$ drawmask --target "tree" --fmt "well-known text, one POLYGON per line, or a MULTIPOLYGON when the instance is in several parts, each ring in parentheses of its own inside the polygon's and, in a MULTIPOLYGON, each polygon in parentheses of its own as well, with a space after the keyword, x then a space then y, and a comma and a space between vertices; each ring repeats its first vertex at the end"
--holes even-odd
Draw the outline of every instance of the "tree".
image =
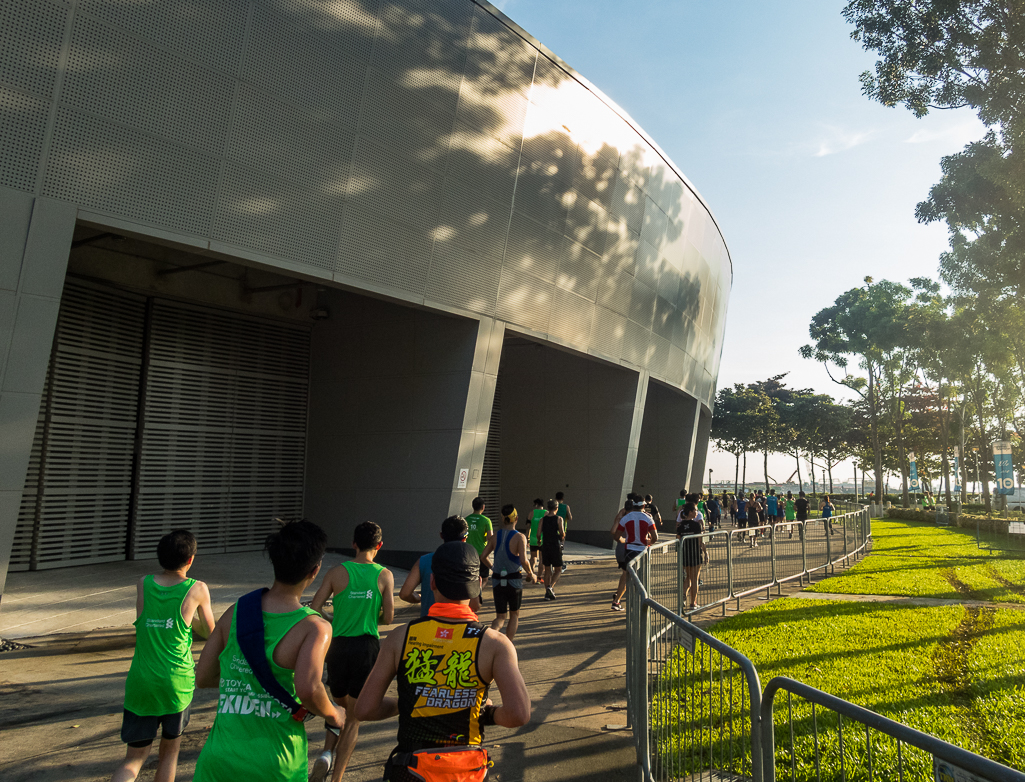
POLYGON ((852 390, 864 400, 868 411, 877 496, 883 495, 883 463, 879 424, 882 396, 886 389, 881 387, 885 363, 892 360, 894 353, 902 348, 906 335, 904 328, 906 303, 912 292, 907 287, 886 280, 876 283, 869 277, 865 277, 865 287, 851 289, 841 294, 831 306, 819 311, 813 318, 808 331, 815 344, 801 347, 800 354, 823 364, 831 380, 852 390), (855 358, 868 377, 855 377, 848 370, 849 358, 855 358), (838 370, 843 370, 843 376, 837 378, 838 370))
POLYGON ((764 414, 764 408, 770 404, 765 396, 741 384, 735 384, 734 388, 722 388, 717 395, 710 435, 720 450, 733 454, 736 458, 735 493, 739 491, 739 477, 741 457, 744 461, 744 478, 746 482, 746 453, 758 447, 761 425, 761 418, 764 414))

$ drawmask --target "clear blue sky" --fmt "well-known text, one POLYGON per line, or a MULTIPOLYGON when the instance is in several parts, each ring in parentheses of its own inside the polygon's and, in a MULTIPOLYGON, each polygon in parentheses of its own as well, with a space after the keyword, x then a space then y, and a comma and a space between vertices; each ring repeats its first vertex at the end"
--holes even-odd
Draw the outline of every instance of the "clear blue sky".
MULTIPOLYGON (((615 101, 649 133, 691 181, 713 210, 732 254, 734 277, 719 386, 750 382, 788 371, 788 384, 837 395, 842 392, 817 364, 799 358, 796 350, 807 341, 811 316, 868 275, 902 281, 914 276, 935 276, 940 253, 948 246, 945 227, 918 225, 913 210, 940 176, 939 159, 983 134, 984 127, 969 112, 936 112, 920 121, 904 108, 888 109, 863 97, 858 75, 872 66, 875 58, 852 40, 838 0, 752 1, 658 0, 506 0, 497 6, 615 101)), ((717 479, 733 475, 733 457, 711 451, 708 459, 717 479)), ((770 476, 783 481, 793 469, 792 460, 770 459, 770 476)), ((748 479, 761 475, 760 458, 749 460, 748 479)))

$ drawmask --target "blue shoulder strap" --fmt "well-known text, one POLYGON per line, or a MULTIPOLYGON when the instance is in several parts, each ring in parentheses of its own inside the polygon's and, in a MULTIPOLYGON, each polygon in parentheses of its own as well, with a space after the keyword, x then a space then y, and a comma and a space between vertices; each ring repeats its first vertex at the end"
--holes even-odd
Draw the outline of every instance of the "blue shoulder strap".
POLYGON ((237 601, 235 618, 236 638, 241 651, 260 685, 272 697, 300 723, 313 715, 294 698, 274 676, 266 655, 262 600, 262 596, 269 589, 261 588, 244 595, 237 601))

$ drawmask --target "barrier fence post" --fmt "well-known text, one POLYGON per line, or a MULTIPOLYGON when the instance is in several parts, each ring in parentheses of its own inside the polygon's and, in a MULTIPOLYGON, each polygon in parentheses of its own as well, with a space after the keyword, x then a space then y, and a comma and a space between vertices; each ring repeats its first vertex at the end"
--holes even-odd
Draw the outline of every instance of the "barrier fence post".
MULTIPOLYGON (((777 555, 776 548, 775 527, 770 530, 770 549, 772 582, 776 585, 778 595, 782 595, 781 588, 781 583, 779 582, 777 568, 777 555)), ((767 591, 767 599, 768 597, 768 589, 767 591)))
POLYGON ((826 557, 827 567, 824 571, 824 573, 829 572, 835 573, 835 569, 832 564, 831 538, 828 527, 829 527, 828 520, 826 520, 822 526, 826 544, 826 557))
POLYGON ((846 568, 850 566, 848 536, 848 532, 847 528, 849 523, 854 521, 854 519, 850 518, 845 514, 844 519, 843 533, 844 539, 844 559, 846 568))
MULTIPOLYGON (((733 548, 734 532, 729 532, 727 538, 727 577, 728 599, 734 597, 734 585, 733 548)), ((736 605, 739 611, 739 598, 736 605)))
POLYGON ((677 614, 683 617, 686 607, 686 584, 682 540, 677 542, 677 614))
POLYGON ((811 577, 808 571, 807 560, 806 537, 806 522, 797 522, 800 536, 801 549, 802 565, 803 571, 801 581, 803 586, 805 576, 808 580, 808 583, 811 584, 811 577))

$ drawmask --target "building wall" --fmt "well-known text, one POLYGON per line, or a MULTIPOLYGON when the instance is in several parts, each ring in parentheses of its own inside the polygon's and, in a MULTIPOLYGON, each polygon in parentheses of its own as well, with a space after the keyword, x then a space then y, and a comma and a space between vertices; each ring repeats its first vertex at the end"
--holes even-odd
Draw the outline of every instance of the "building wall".
POLYGON ((706 205, 668 159, 613 103, 495 9, 469 0, 212 0, 205 2, 124 3, 117 0, 9 0, 0 7, 5 44, 0 50, 0 185, 72 203, 93 223, 177 240, 208 253, 220 253, 413 303, 506 322, 533 336, 641 369, 711 405, 731 272, 729 253, 706 205))
POLYGON ((689 490, 693 483, 692 476, 701 474, 692 457, 703 446, 696 440, 695 419, 700 406, 697 401, 654 381, 650 381, 646 400, 633 485, 636 491, 643 494, 651 494, 667 521, 681 490, 689 490))
POLYGON ((558 491, 563 491, 574 515, 568 538, 603 546, 610 545, 609 527, 631 484, 640 430, 639 424, 644 402, 639 397, 639 373, 534 343, 517 340, 504 346, 500 373, 502 380, 502 501, 515 503, 522 517, 528 516, 533 498, 550 499, 558 491))
POLYGON ((436 547, 442 520, 452 513, 468 514, 479 483, 497 368, 497 353, 492 356, 492 371, 486 372, 490 327, 481 338, 481 323, 467 319, 430 313, 338 291, 321 294, 332 316, 315 327, 313 335, 305 515, 328 530, 332 547, 350 548, 354 525, 367 519, 381 524, 385 535, 381 561, 407 565, 422 552, 436 547), (458 469, 468 469, 467 486, 460 490, 458 469), (486 410, 482 427, 478 427, 479 410, 486 410))

